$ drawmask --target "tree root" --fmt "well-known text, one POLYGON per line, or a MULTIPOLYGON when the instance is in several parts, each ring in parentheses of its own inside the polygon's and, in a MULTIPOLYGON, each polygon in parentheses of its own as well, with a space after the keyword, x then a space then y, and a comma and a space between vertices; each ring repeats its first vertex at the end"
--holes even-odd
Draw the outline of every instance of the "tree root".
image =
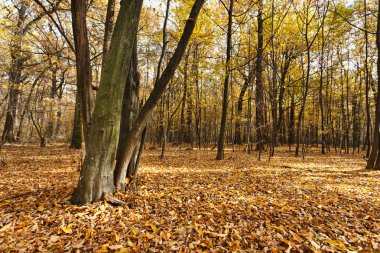
POLYGON ((107 192, 104 196, 104 200, 114 206, 125 206, 128 204, 124 201, 120 200, 113 196, 108 193, 107 192))

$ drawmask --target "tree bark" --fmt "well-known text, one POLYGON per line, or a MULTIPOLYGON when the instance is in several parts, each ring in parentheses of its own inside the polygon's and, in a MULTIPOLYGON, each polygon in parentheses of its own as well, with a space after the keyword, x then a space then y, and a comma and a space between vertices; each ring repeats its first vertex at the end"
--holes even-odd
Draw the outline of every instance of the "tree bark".
POLYGON ((11 62, 10 74, 9 79, 10 83, 9 92, 9 98, 5 122, 2 136, 1 143, 2 144, 6 142, 15 142, 14 127, 17 114, 17 109, 20 93, 20 86, 22 82, 22 72, 24 65, 24 60, 22 54, 22 47, 23 37, 26 31, 25 26, 26 13, 27 7, 25 3, 21 1, 21 5, 18 11, 18 17, 17 26, 15 29, 15 33, 10 46, 11 56, 12 61, 11 62))
POLYGON ((138 140, 145 127, 147 120, 166 88, 170 80, 173 76, 186 50, 189 41, 194 29, 198 15, 204 3, 204 0, 196 0, 193 6, 188 19, 187 19, 185 27, 176 49, 172 57, 168 63, 160 78, 158 80, 152 92, 140 112, 131 130, 127 133, 126 140, 120 165, 115 171, 115 179, 114 177, 115 186, 121 189, 125 189, 125 181, 127 168, 138 140))
POLYGON ((72 134, 70 148, 79 149, 83 148, 82 147, 82 121, 80 105, 80 100, 78 92, 76 94, 76 99, 74 113, 73 129, 72 134))
MULTIPOLYGON (((379 134, 380 128, 380 78, 378 78, 377 85, 377 91, 378 89, 377 95, 376 108, 375 119, 375 123, 373 131, 374 131, 374 138, 369 158, 367 162, 367 169, 369 169, 380 170, 380 132, 379 134)), ((378 4, 377 27, 376 39, 377 55, 377 70, 378 76, 380 73, 380 1, 378 4)))
POLYGON ((227 120, 228 100, 228 93, 230 74, 231 67, 230 64, 232 41, 232 30, 233 14, 234 0, 230 0, 230 3, 228 11, 228 21, 227 42, 226 57, 225 76, 224 80, 223 99, 222 111, 220 128, 218 142, 217 155, 216 160, 223 160, 224 156, 224 147, 226 127, 227 120))
POLYGON ((264 95, 263 78, 262 73, 263 75, 263 37, 264 33, 263 28, 263 23, 264 23, 262 15, 263 7, 263 0, 258 0, 258 13, 257 17, 258 31, 257 57, 256 64, 256 94, 255 98, 256 108, 256 129, 257 133, 256 140, 256 150, 260 151, 263 149, 265 142, 264 130, 265 124, 264 112, 265 108, 264 103, 264 95))
POLYGON ((71 0, 72 25, 74 38, 76 61, 76 68, 77 88, 80 99, 81 113, 86 151, 88 151, 88 145, 90 137, 91 122, 91 118, 94 107, 94 93, 92 87, 92 71, 91 67, 88 34, 86 20, 86 0, 71 0))
POLYGON ((248 88, 249 82, 247 79, 244 82, 244 84, 240 92, 237 105, 237 116, 235 124, 235 144, 239 144, 238 145, 242 144, 242 140, 241 135, 242 135, 241 126, 242 117, 243 107, 243 100, 246 92, 248 88))
MULTIPOLYGON (((365 92, 366 114, 366 128, 365 145, 364 145, 366 149, 366 157, 369 158, 370 154, 371 145, 370 140, 370 132, 371 118, 370 109, 369 92, 370 88, 369 79, 368 55, 368 48, 369 44, 368 40, 367 23, 367 2, 368 1, 364 0, 364 19, 365 39, 365 63, 364 61, 365 67, 365 86, 366 94, 365 92)), ((370 159, 373 160, 374 158, 370 159)))
POLYGON ((115 189, 113 172, 115 167, 115 162, 119 136, 121 112, 124 90, 130 66, 132 56, 133 46, 135 42, 143 0, 122 0, 118 17, 115 25, 115 29, 111 41, 109 54, 102 72, 100 84, 92 120, 93 124, 89 140, 86 146, 88 146, 83 166, 80 175, 78 185, 71 199, 72 203, 77 204, 85 204, 100 200, 107 194, 113 193, 115 189))
POLYGON ((102 64, 102 68, 103 68, 106 61, 106 59, 108 55, 109 46, 111 39, 114 26, 115 6, 115 0, 108 0, 107 11, 105 23, 105 29, 103 41, 103 47, 102 64))

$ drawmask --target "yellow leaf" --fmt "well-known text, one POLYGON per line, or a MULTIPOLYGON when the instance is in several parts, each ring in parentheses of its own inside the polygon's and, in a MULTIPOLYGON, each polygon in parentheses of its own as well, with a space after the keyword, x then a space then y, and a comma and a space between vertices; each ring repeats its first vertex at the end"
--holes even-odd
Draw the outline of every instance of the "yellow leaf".
POLYGON ((128 238, 127 245, 131 247, 134 245, 128 238))
POLYGON ((38 211, 42 212, 46 209, 41 205, 39 205, 38 207, 38 211))
POLYGON ((10 229, 12 225, 12 223, 10 223, 4 226, 0 229, 0 232, 2 232, 6 231, 10 229))
POLYGON ((131 231, 132 231, 132 232, 136 237, 138 235, 140 231, 139 230, 137 227, 133 227, 131 231))
POLYGON ((131 253, 134 251, 132 249, 128 248, 123 248, 119 249, 116 253, 131 253))
POLYGON ((70 234, 74 231, 72 231, 72 227, 75 225, 71 223, 72 224, 70 224, 66 227, 61 227, 62 231, 66 233, 66 234, 70 234))
POLYGON ((301 237, 297 234, 290 230, 290 232, 293 236, 295 240, 299 243, 302 243, 303 241, 301 237))
POLYGON ((149 225, 151 226, 151 228, 155 234, 157 231, 157 227, 153 224, 149 225))
POLYGON ((102 246, 98 251, 97 249, 96 253, 107 253, 108 251, 108 244, 104 245, 102 245, 102 246))
POLYGON ((152 239, 156 237, 152 234, 148 233, 143 236, 147 237, 145 238, 152 239))
POLYGON ((339 243, 338 242, 331 239, 327 239, 323 241, 333 246, 339 245, 339 243))
POLYGON ((115 241, 118 242, 120 241, 120 239, 119 235, 115 232, 114 234, 115 236, 115 241))
POLYGON ((90 238, 92 233, 92 229, 87 229, 86 232, 85 237, 86 239, 90 238))

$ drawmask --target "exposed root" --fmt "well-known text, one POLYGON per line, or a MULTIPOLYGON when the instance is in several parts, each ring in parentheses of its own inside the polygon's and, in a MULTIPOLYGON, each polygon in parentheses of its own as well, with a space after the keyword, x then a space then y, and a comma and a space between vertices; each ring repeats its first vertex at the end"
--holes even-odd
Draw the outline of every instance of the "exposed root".
POLYGON ((125 206, 128 204, 124 201, 120 200, 113 196, 108 193, 107 192, 104 196, 104 200, 114 206, 125 206))

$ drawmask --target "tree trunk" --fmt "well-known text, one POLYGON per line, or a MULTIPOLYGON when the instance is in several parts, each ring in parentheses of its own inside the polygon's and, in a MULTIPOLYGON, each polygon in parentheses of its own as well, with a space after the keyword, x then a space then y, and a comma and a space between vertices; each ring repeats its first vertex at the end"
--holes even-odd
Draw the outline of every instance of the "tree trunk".
POLYGON ((294 143, 295 135, 295 128, 294 130, 295 124, 295 99, 294 90, 293 88, 291 95, 291 101, 290 110, 289 121, 288 140, 289 150, 294 143))
POLYGON ((115 169, 115 179, 114 177, 115 186, 121 189, 125 189, 125 181, 127 168, 138 140, 145 127, 147 121, 153 109, 157 104, 159 100, 166 88, 169 82, 173 76, 186 50, 189 41, 194 29, 198 15, 205 0, 196 0, 192 8, 188 19, 187 19, 185 27, 176 49, 161 76, 158 80, 151 94, 142 108, 131 130, 127 133, 126 140, 123 150, 123 157, 122 155, 120 166, 115 169))
MULTIPOLYGON (((379 141, 380 135, 380 95, 380 78, 378 78, 377 83, 377 91, 378 89, 377 95, 376 108, 375 119, 375 123, 373 131, 374 131, 374 140, 372 146, 371 152, 369 158, 367 162, 367 167, 365 168, 369 169, 380 170, 380 139, 379 141)), ((378 4, 377 27, 376 41, 377 53, 377 70, 378 76, 380 73, 380 1, 378 4)))
POLYGON ((257 15, 258 33, 257 58, 256 63, 256 95, 255 99, 256 107, 256 129, 257 133, 256 140, 256 150, 260 151, 263 149, 265 142, 264 131, 265 123, 264 112, 265 114, 264 98, 263 75, 262 77, 263 69, 263 37, 264 33, 263 28, 263 23, 264 23, 262 15, 263 7, 263 0, 258 0, 258 13, 257 15))
MULTIPOLYGON (((124 90, 131 62, 132 54, 139 22, 143 0, 122 0, 113 35, 111 41, 109 52, 102 74, 98 93, 92 120, 93 123, 89 140, 83 167, 80 174, 78 185, 73 194, 71 201, 75 204, 85 204, 100 200, 108 193, 113 193, 115 189, 113 172, 115 167, 115 162, 119 138, 121 112, 124 90)), ((131 155, 134 149, 134 145, 131 151, 131 155)))
POLYGON ((78 92, 76 94, 76 98, 74 115, 73 130, 71 140, 70 148, 79 149, 83 148, 82 147, 82 120, 80 106, 80 100, 78 92))
POLYGON ((184 76, 183 91, 183 95, 181 111, 180 118, 180 124, 179 137, 178 144, 181 144, 185 139, 186 134, 185 127, 185 113, 187 97, 188 87, 188 66, 190 50, 189 48, 185 56, 184 73, 183 71, 184 76))
POLYGON ((228 11, 228 22, 227 41, 227 45, 225 73, 224 83, 222 109, 221 121, 219 134, 217 151, 217 155, 216 160, 223 160, 224 156, 224 147, 226 127, 227 120, 228 100, 228 93, 231 65, 230 67, 232 40, 232 30, 233 14, 234 0, 230 0, 230 3, 228 11))
POLYGON ((243 107, 243 100, 246 92, 248 88, 249 81, 246 79, 244 82, 244 84, 240 92, 237 105, 237 116, 235 124, 235 144, 239 144, 238 145, 242 144, 242 140, 241 135, 242 135, 241 126, 243 107))
POLYGON ((72 26, 75 45, 76 65, 77 88, 80 99, 82 122, 86 151, 89 151, 87 143, 88 143, 90 138, 91 117, 94 107, 94 95, 92 87, 92 72, 91 68, 89 44, 86 20, 86 0, 71 0, 72 26))
POLYGON ((115 0, 108 0, 107 11, 105 23, 105 30, 104 34, 103 43, 102 68, 103 68, 106 61, 106 59, 108 55, 109 46, 111 39, 114 26, 115 6, 115 0))
POLYGON ((22 82, 22 72, 24 65, 24 60, 22 54, 22 45, 23 37, 26 31, 25 28, 26 11, 27 7, 25 3, 21 1, 21 5, 18 11, 18 19, 17 26, 15 29, 15 33, 10 46, 11 58, 12 59, 11 64, 9 80, 10 82, 9 93, 9 97, 6 116, 2 137, 1 144, 8 142, 15 142, 14 128, 20 92, 20 86, 22 82))
POLYGON ((320 66, 320 71, 319 90, 319 103, 321 118, 321 132, 322 130, 321 139, 321 145, 322 151, 321 149, 322 154, 325 154, 325 121, 324 117, 323 98, 323 73, 324 53, 324 47, 325 43, 324 36, 324 27, 322 27, 322 34, 321 32, 322 39, 321 37, 322 43, 321 47, 320 66))
MULTIPOLYGON (((366 104, 366 132, 365 141, 366 153, 366 157, 369 158, 370 154, 370 150, 371 146, 370 141, 370 132, 371 118, 370 109, 369 92, 370 86, 369 81, 369 77, 368 56, 368 48, 369 44, 368 40, 367 23, 367 4, 366 0, 364 0, 364 16, 365 42, 365 72, 365 86, 366 92, 365 96, 366 104)), ((374 159, 373 157, 372 160, 374 159)))

